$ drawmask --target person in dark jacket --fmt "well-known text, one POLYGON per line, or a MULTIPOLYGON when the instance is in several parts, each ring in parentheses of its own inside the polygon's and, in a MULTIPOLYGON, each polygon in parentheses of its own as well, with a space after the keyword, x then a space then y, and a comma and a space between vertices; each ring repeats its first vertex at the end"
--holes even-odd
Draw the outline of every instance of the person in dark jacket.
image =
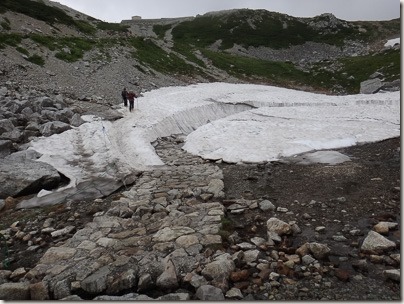
POLYGON ((132 91, 129 91, 128 95, 127 93, 127 98, 129 102, 129 110, 131 113, 134 108, 134 99, 136 98, 136 94, 132 91))
POLYGON ((124 103, 124 106, 127 107, 128 96, 128 92, 127 91, 125 87, 121 93, 122 98, 124 103))

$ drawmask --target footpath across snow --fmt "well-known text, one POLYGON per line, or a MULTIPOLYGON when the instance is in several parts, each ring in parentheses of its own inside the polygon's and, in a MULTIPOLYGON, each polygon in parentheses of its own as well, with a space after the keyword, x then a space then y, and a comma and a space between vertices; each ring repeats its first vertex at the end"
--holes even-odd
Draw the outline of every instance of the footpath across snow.
MULTIPOLYGON (((70 184, 57 192, 77 187, 80 183, 99 178, 117 181, 128 182, 136 171, 148 170, 165 165, 155 153, 152 143, 156 138, 177 134, 187 134, 184 150, 204 158, 232 162, 258 162, 271 161, 309 151, 343 147, 400 136, 400 92, 390 92, 367 95, 329 96, 269 86, 241 84, 212 83, 194 85, 183 87, 167 87, 144 93, 136 102, 135 111, 131 113, 122 106, 123 118, 114 122, 102 121, 96 117, 84 117, 88 122, 77 128, 46 138, 40 138, 32 143, 30 148, 39 152, 43 155, 39 160, 50 164, 70 179, 70 184)), ((43 192, 38 195, 45 197, 51 193, 43 192)), ((41 204, 39 197, 34 204, 41 204)))

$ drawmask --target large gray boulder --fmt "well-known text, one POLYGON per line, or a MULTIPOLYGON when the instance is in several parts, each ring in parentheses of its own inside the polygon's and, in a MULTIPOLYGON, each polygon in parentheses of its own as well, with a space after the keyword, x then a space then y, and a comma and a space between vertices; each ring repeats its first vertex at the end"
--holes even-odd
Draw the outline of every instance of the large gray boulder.
POLYGON ((371 230, 366 237, 363 242, 361 247, 361 251, 366 253, 370 253, 377 252, 382 253, 383 251, 387 251, 396 248, 396 246, 395 242, 391 241, 383 236, 376 232, 371 230))
POLYGON ((360 93, 363 94, 370 94, 377 93, 383 86, 383 84, 381 80, 377 78, 373 79, 371 79, 361 82, 360 87, 360 93))
POLYGON ((48 122, 44 124, 40 127, 40 131, 42 135, 46 137, 50 136, 54 134, 59 134, 72 128, 71 127, 69 124, 63 122, 57 121, 51 121, 53 122, 48 122))
POLYGON ((1 119, 0 122, 0 134, 7 132, 11 132, 14 128, 14 126, 10 119, 1 119))
POLYGON ((85 123, 85 122, 78 113, 75 113, 70 119, 70 124, 75 127, 78 127, 84 123, 85 123))
POLYGON ((57 187, 61 180, 59 173, 51 165, 44 163, 27 159, 23 160, 4 159, 0 161, 0 198, 7 198, 9 195, 13 197, 37 193, 43 189, 50 190, 57 187))
POLYGON ((401 87, 401 81, 400 79, 396 79, 396 80, 389 82, 384 82, 383 85, 382 90, 387 91, 400 91, 401 87))

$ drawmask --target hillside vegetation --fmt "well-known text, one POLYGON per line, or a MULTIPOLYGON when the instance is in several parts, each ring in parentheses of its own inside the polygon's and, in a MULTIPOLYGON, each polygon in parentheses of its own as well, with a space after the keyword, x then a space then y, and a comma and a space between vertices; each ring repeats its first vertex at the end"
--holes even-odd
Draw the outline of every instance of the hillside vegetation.
MULTIPOLYGON (((137 80, 158 78, 161 74, 184 83, 199 81, 235 81, 261 83, 308 90, 342 94, 359 93, 360 83, 376 72, 383 76, 383 81, 400 80, 400 48, 383 48, 387 40, 400 35, 400 20, 369 22, 365 21, 351 22, 340 20, 328 13, 312 18, 297 18, 283 14, 260 10, 244 9, 210 13, 180 22, 155 22, 151 25, 144 21, 109 23, 57 6, 51 6, 49 2, 28 0, 3 0, 0 4, 0 53, 13 52, 39 67, 50 69, 50 57, 70 64, 86 60, 99 66, 96 70, 125 58, 128 75, 136 75, 137 80), (32 20, 38 21, 37 28, 26 29, 25 24, 32 24, 32 20), (21 25, 10 14, 28 20, 21 25), (139 32, 137 28, 149 29, 147 33, 139 32)), ((119 82, 123 82, 130 76, 122 78, 119 82)), ((53 70, 57 61, 53 61, 53 70)))

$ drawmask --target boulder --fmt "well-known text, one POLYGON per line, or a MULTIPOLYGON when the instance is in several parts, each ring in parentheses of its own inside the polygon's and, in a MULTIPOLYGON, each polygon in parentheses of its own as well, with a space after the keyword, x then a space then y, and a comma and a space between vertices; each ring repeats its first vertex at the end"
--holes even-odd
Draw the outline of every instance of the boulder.
POLYGON ((330 254, 331 250, 327 245, 314 242, 308 244, 308 247, 310 251, 316 259, 323 259, 327 257, 330 254))
POLYGON ((14 142, 21 143, 27 136, 25 133, 16 128, 11 131, 2 133, 0 138, 4 140, 10 140, 14 142))
POLYGON ((5 301, 30 300, 30 287, 28 283, 5 283, 1 285, 0 286, 0 299, 5 301))
POLYGON ((291 226, 287 223, 280 220, 276 218, 270 218, 267 222, 267 231, 270 233, 274 232, 280 236, 284 235, 289 234, 292 232, 291 226))
POLYGON ((43 189, 50 190, 58 186, 61 180, 59 173, 49 164, 31 160, 23 160, 23 161, 8 159, 0 160, 0 198, 5 198, 9 196, 15 197, 37 193, 43 189))
POLYGON ((364 252, 381 252, 396 248, 396 244, 392 241, 391 241, 384 237, 380 234, 376 232, 371 230, 363 242, 361 247, 361 251, 364 252))
POLYGON ((235 265, 230 255, 228 254, 223 254, 216 258, 216 260, 206 265, 204 269, 202 271, 202 275, 209 280, 212 279, 228 278, 230 275, 235 269, 235 265))
POLYGON ((57 121, 51 121, 53 122, 48 122, 40 126, 40 131, 42 135, 46 137, 50 136, 54 134, 59 134, 72 128, 71 127, 69 124, 63 122, 57 121))
POLYGON ((14 126, 10 119, 1 119, 0 122, 0 134, 7 132, 11 132, 14 128, 14 126))
POLYGON ((398 79, 391 82, 384 82, 383 85, 382 89, 386 91, 400 91, 401 87, 401 81, 402 80, 398 79))
POLYGON ((81 117, 79 114, 75 113, 70 119, 70 124, 75 127, 79 127, 81 125, 85 122, 81 117))
POLYGON ((371 79, 361 82, 360 85, 360 93, 363 94, 373 94, 378 92, 383 86, 383 84, 381 80, 377 78, 373 78, 375 79, 371 79))
POLYGON ((276 208, 271 201, 267 200, 264 200, 259 203, 259 208, 263 211, 274 211, 276 208))

